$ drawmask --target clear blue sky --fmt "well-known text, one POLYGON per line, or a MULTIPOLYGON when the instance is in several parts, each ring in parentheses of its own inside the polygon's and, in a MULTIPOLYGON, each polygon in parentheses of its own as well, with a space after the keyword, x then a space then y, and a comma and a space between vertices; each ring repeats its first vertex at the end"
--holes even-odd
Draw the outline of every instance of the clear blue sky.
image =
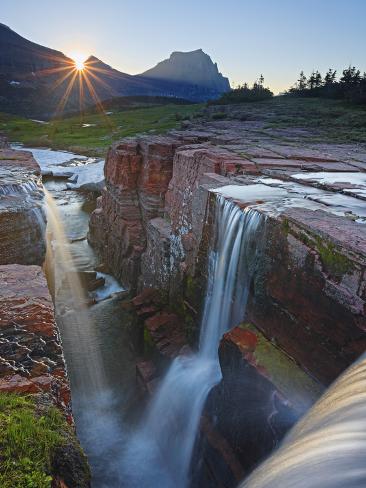
POLYGON ((329 67, 340 69, 351 63, 366 71, 366 0, 179 0, 16 0, 1 0, 0 20, 26 38, 69 54, 76 51, 94 55, 121 71, 133 74, 139 73, 168 57, 171 51, 178 50, 186 51, 201 48, 217 62, 220 70, 235 84, 245 81, 253 82, 262 72, 267 83, 277 92, 287 87, 295 81, 300 70, 310 71, 315 68, 324 71, 329 67))

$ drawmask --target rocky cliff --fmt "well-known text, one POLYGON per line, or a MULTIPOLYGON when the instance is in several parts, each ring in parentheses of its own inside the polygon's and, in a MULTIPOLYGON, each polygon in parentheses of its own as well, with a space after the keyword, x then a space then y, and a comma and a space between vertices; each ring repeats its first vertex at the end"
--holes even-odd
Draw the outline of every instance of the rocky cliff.
MULTIPOLYGON (((38 429, 38 435, 51 436, 54 442, 46 447, 37 458, 29 461, 28 474, 24 474, 24 461, 14 442, 7 449, 13 468, 4 473, 0 467, 0 484, 5 479, 7 483, 15 471, 14 483, 24 485, 26 476, 51 477, 54 487, 75 488, 89 487, 90 475, 88 466, 75 434, 71 409, 70 389, 58 329, 55 321, 54 310, 46 279, 41 267, 45 258, 45 240, 46 222, 42 206, 44 195, 39 166, 29 152, 13 151, 7 148, 0 150, 0 360, 0 392, 1 400, 0 417, 6 414, 8 425, 19 422, 30 422, 32 426, 26 425, 24 429, 38 429)), ((23 443, 24 450, 32 439, 27 439, 23 443)))
MULTIPOLYGON (((239 460, 244 471, 249 470, 277 444, 287 430, 328 384, 364 351, 366 336, 365 294, 366 234, 365 190, 366 156, 365 148, 350 145, 312 144, 295 130, 288 129, 284 138, 254 122, 224 121, 172 132, 164 137, 143 137, 121 141, 110 149, 105 167, 106 187, 91 218, 89 238, 110 270, 135 292, 148 288, 156 289, 164 296, 172 318, 149 299, 138 304, 137 316, 144 319, 143 327, 160 352, 178 335, 177 328, 184 330, 193 343, 203 301, 217 195, 234 201, 243 209, 254 206, 263 217, 264 224, 258 239, 258 253, 249 292, 247 312, 240 327, 223 337, 219 352, 224 381, 211 392, 206 414, 209 424, 216 418, 215 431, 222 435, 239 460)), ((213 474, 215 453, 209 429, 202 427, 206 434, 202 437, 201 448, 212 455, 206 459, 213 474)), ((145 364, 140 371, 140 379, 146 375, 150 390, 154 374, 145 364)), ((168 349, 178 353, 184 345, 180 338, 175 347, 168 349)), ((223 475, 217 467, 216 482, 223 475)))
POLYGON ((149 78, 162 79, 194 85, 206 87, 219 93, 225 92, 230 90, 229 80, 223 76, 218 70, 217 64, 212 62, 210 56, 204 53, 202 49, 189 52, 173 52, 168 59, 162 61, 152 68, 143 73, 142 76, 149 78))
POLYGON ((46 248, 44 239, 46 224, 43 208, 43 191, 40 168, 29 151, 14 151, 6 148, 0 150, 0 264, 43 264, 46 248))

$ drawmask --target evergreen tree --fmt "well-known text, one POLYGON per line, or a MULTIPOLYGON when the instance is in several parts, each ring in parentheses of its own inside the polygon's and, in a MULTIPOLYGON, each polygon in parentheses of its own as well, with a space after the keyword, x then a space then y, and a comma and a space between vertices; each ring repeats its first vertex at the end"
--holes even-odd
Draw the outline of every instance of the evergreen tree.
POLYGON ((307 79, 304 73, 304 71, 302 71, 301 70, 299 79, 297 81, 297 87, 299 90, 303 90, 306 89, 307 85, 307 79))
POLYGON ((321 87, 323 83, 322 76, 319 71, 316 71, 315 74, 315 86, 316 88, 321 87))
POLYGON ((343 75, 340 80, 340 82, 347 85, 351 85, 358 84, 361 80, 361 72, 354 67, 349 66, 347 69, 343 70, 343 75))
POLYGON ((308 80, 307 84, 310 90, 313 90, 315 88, 316 84, 316 73, 313 71, 310 76, 308 80))
POLYGON ((335 83, 336 81, 336 70, 332 70, 331 67, 326 74, 324 78, 324 81, 325 85, 331 85, 335 83))

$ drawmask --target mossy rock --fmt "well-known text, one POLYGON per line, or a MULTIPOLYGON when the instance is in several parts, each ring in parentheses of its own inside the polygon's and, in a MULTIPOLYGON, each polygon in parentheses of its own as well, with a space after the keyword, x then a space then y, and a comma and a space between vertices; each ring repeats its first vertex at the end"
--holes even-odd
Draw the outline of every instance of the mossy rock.
POLYGON ((81 449, 73 429, 67 422, 63 414, 51 404, 46 395, 37 395, 25 396, 16 394, 0 393, 0 488, 50 488, 55 478, 63 480, 67 486, 75 488, 87 488, 90 484, 90 473, 86 458, 81 449))
POLYGON ((338 251, 333 243, 324 240, 317 236, 316 239, 316 246, 319 253, 320 258, 325 268, 329 273, 338 278, 341 278, 344 274, 352 272, 354 268, 352 261, 338 251))

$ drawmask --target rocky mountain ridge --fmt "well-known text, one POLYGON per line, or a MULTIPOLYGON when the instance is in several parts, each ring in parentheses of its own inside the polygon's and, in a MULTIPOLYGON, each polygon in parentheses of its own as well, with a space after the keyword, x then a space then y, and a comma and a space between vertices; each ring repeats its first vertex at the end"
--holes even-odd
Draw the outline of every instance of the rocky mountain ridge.
MULTIPOLYGON (((24 38, 3 24, 0 24, 0 107, 1 111, 35 117, 50 117, 57 108, 66 112, 80 109, 80 97, 79 86, 81 78, 75 74, 73 60, 58 51, 34 43, 24 38)), ((82 106, 86 107, 96 103, 96 96, 100 101, 123 96, 160 96, 186 99, 192 101, 203 101, 218 97, 222 93, 230 88, 227 79, 222 77, 208 55, 199 50, 191 53, 173 53, 171 59, 189 59, 189 63, 183 63, 181 67, 175 62, 168 71, 157 76, 155 68, 140 75, 131 75, 116 70, 94 56, 90 56, 85 63, 85 74, 90 81, 84 83, 82 106), (192 77, 192 71, 200 75, 192 77)))
POLYGON ((222 75, 218 70, 217 64, 212 62, 211 58, 201 49, 189 52, 173 52, 169 58, 158 63, 155 67, 146 71, 141 75, 150 78, 184 82, 193 85, 204 86, 218 92, 225 92, 230 90, 229 80, 222 75))

